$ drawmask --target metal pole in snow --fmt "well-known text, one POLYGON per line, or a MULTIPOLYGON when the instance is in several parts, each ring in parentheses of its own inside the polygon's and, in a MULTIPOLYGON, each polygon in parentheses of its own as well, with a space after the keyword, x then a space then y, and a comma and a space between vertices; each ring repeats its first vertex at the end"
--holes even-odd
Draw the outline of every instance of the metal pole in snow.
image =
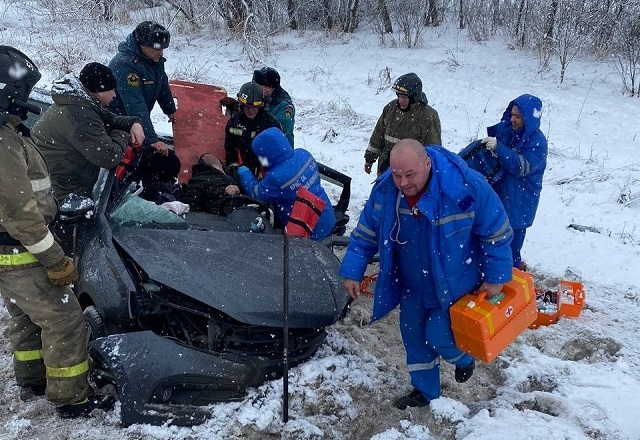
POLYGON ((288 238, 285 232, 283 243, 284 258, 283 271, 283 354, 283 423, 288 423, 288 359, 289 355, 288 350, 289 340, 288 329, 289 283, 289 247, 288 238))

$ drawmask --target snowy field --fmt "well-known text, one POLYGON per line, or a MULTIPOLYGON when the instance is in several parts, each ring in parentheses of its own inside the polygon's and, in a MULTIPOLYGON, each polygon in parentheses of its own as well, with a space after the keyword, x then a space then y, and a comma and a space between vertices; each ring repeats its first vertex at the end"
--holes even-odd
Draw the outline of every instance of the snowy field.
MULTIPOLYGON (((561 85, 556 65, 545 71, 538 70, 535 54, 511 50, 503 40, 474 44, 452 27, 427 30, 422 47, 412 50, 379 46, 376 36, 363 32, 333 40, 311 31, 276 37, 263 64, 277 68, 296 105, 296 146, 308 149, 322 162, 352 176, 351 229, 369 193, 373 176, 363 173, 363 156, 370 133, 384 105, 394 97, 388 80, 411 71, 421 76, 430 103, 440 114, 444 146, 456 153, 471 141, 486 135, 485 127, 497 123, 509 101, 525 92, 539 96, 543 102, 542 128, 549 141, 549 157, 538 215, 523 247, 523 258, 539 278, 552 287, 569 267, 582 274, 587 302, 580 317, 535 330, 527 330, 491 364, 478 363, 475 376, 465 384, 454 383, 452 366, 442 365, 442 397, 426 408, 399 411, 392 406, 394 398, 411 390, 395 314, 369 327, 371 300, 361 296, 345 321, 332 328, 327 342, 313 360, 290 371, 290 420, 282 424, 282 381, 271 382, 250 391, 244 401, 210 406, 211 419, 193 428, 139 425, 119 427, 119 408, 99 419, 62 421, 44 398, 21 398, 12 371, 12 357, 6 333, 9 315, 0 309, 0 439, 91 439, 153 439, 157 440, 236 439, 489 439, 640 440, 640 357, 640 269, 640 99, 622 96, 620 79, 611 64, 573 60, 561 85), (572 230, 570 223, 597 228, 598 232, 572 230)), ((169 76, 224 86, 233 97, 242 83, 250 80, 253 68, 235 42, 172 34, 171 47, 165 51, 169 76)), ((47 86, 56 76, 48 64, 56 57, 50 46, 56 42, 60 54, 74 53, 76 44, 86 56, 72 66, 77 73, 86 61, 107 62, 130 28, 117 28, 110 38, 97 40, 90 35, 34 31, 32 21, 0 14, 1 43, 15 46, 31 56, 44 74, 39 86, 47 86)), ((168 129, 162 115, 153 115, 161 130, 168 129)))

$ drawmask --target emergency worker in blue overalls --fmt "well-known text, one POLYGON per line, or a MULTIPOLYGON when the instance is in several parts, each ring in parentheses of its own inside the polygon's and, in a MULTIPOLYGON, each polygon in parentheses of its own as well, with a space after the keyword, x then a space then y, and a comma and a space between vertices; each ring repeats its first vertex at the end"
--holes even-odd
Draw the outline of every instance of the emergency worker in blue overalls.
POLYGON ((357 298, 367 265, 375 254, 379 252, 380 270, 375 290, 372 323, 400 305, 400 329, 407 357, 407 365, 414 390, 394 401, 398 409, 425 406, 440 396, 440 359, 455 365, 455 380, 460 383, 469 380, 476 366, 473 357, 456 348, 449 315, 450 306, 466 294, 481 289, 490 297, 499 293, 503 284, 511 280, 512 275, 510 243, 513 233, 505 211, 497 196, 481 174, 469 168, 459 156, 435 145, 424 147, 417 140, 403 139, 394 146, 390 155, 390 168, 376 179, 370 196, 352 233, 340 270, 346 289, 352 298, 357 298))

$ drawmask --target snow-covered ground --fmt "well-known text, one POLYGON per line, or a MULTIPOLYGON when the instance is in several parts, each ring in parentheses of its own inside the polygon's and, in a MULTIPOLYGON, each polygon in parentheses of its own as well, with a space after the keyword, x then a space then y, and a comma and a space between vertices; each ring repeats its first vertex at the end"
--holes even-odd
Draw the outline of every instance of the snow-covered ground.
MULTIPOLYGON (((456 152, 476 138, 485 136, 485 127, 498 121, 509 101, 522 93, 538 95, 543 101, 542 128, 549 141, 549 158, 537 221, 528 232, 522 255, 539 280, 553 286, 569 267, 582 274, 587 305, 578 319, 562 319, 552 326, 526 331, 491 364, 479 363, 474 377, 465 384, 454 383, 452 366, 442 366, 443 396, 426 408, 401 411, 392 406, 393 399, 410 390, 395 314, 369 327, 370 299, 361 296, 346 320, 331 329, 329 339, 313 360, 290 371, 290 422, 282 424, 282 381, 274 381, 250 391, 245 401, 211 406, 211 419, 199 426, 188 428, 135 425, 125 429, 119 426, 119 408, 101 419, 62 421, 44 398, 21 398, 13 377, 11 352, 6 335, 8 317, 4 308, 0 313, 0 439, 237 439, 242 438, 419 440, 424 439, 640 439, 640 426, 635 419, 640 412, 640 281, 634 277, 640 274, 640 100, 622 96, 619 77, 612 66, 596 62, 573 61, 561 86, 557 68, 539 72, 535 54, 511 50, 503 40, 474 44, 454 28, 428 29, 421 49, 381 48, 375 36, 364 32, 334 40, 312 32, 295 33, 275 38, 265 64, 277 68, 296 105, 296 146, 309 149, 317 159, 353 177, 350 210, 352 228, 370 190, 373 177, 363 172, 363 155, 370 133, 384 105, 394 97, 387 79, 412 71, 421 77, 431 105, 440 113, 445 147, 456 152), (598 228, 600 233, 567 228, 571 223, 598 228)), ((237 43, 182 36, 174 32, 166 54, 168 75, 224 86, 234 96, 241 84, 251 79, 252 69, 237 43)), ((52 42, 52 32, 33 32, 27 23, 7 14, 0 16, 2 43, 16 46, 31 56, 43 72, 43 87, 55 77, 45 61, 53 59, 50 43, 62 44, 61 54, 74 53, 76 43, 89 56, 73 68, 78 72, 85 60, 106 62, 130 28, 118 28, 113 38, 91 41, 87 35, 57 34, 52 42)), ((158 126, 166 128, 162 115, 156 114, 158 126)))

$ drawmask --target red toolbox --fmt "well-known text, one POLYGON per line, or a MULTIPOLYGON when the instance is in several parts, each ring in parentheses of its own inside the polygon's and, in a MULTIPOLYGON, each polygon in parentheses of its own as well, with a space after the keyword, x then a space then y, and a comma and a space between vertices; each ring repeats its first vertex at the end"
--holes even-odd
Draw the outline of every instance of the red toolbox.
POLYGON ((504 285, 500 295, 488 300, 484 291, 477 294, 467 294, 450 308, 451 323, 456 344, 460 349, 487 363, 491 361, 535 321, 538 313, 532 276, 514 267, 512 280, 504 285))

